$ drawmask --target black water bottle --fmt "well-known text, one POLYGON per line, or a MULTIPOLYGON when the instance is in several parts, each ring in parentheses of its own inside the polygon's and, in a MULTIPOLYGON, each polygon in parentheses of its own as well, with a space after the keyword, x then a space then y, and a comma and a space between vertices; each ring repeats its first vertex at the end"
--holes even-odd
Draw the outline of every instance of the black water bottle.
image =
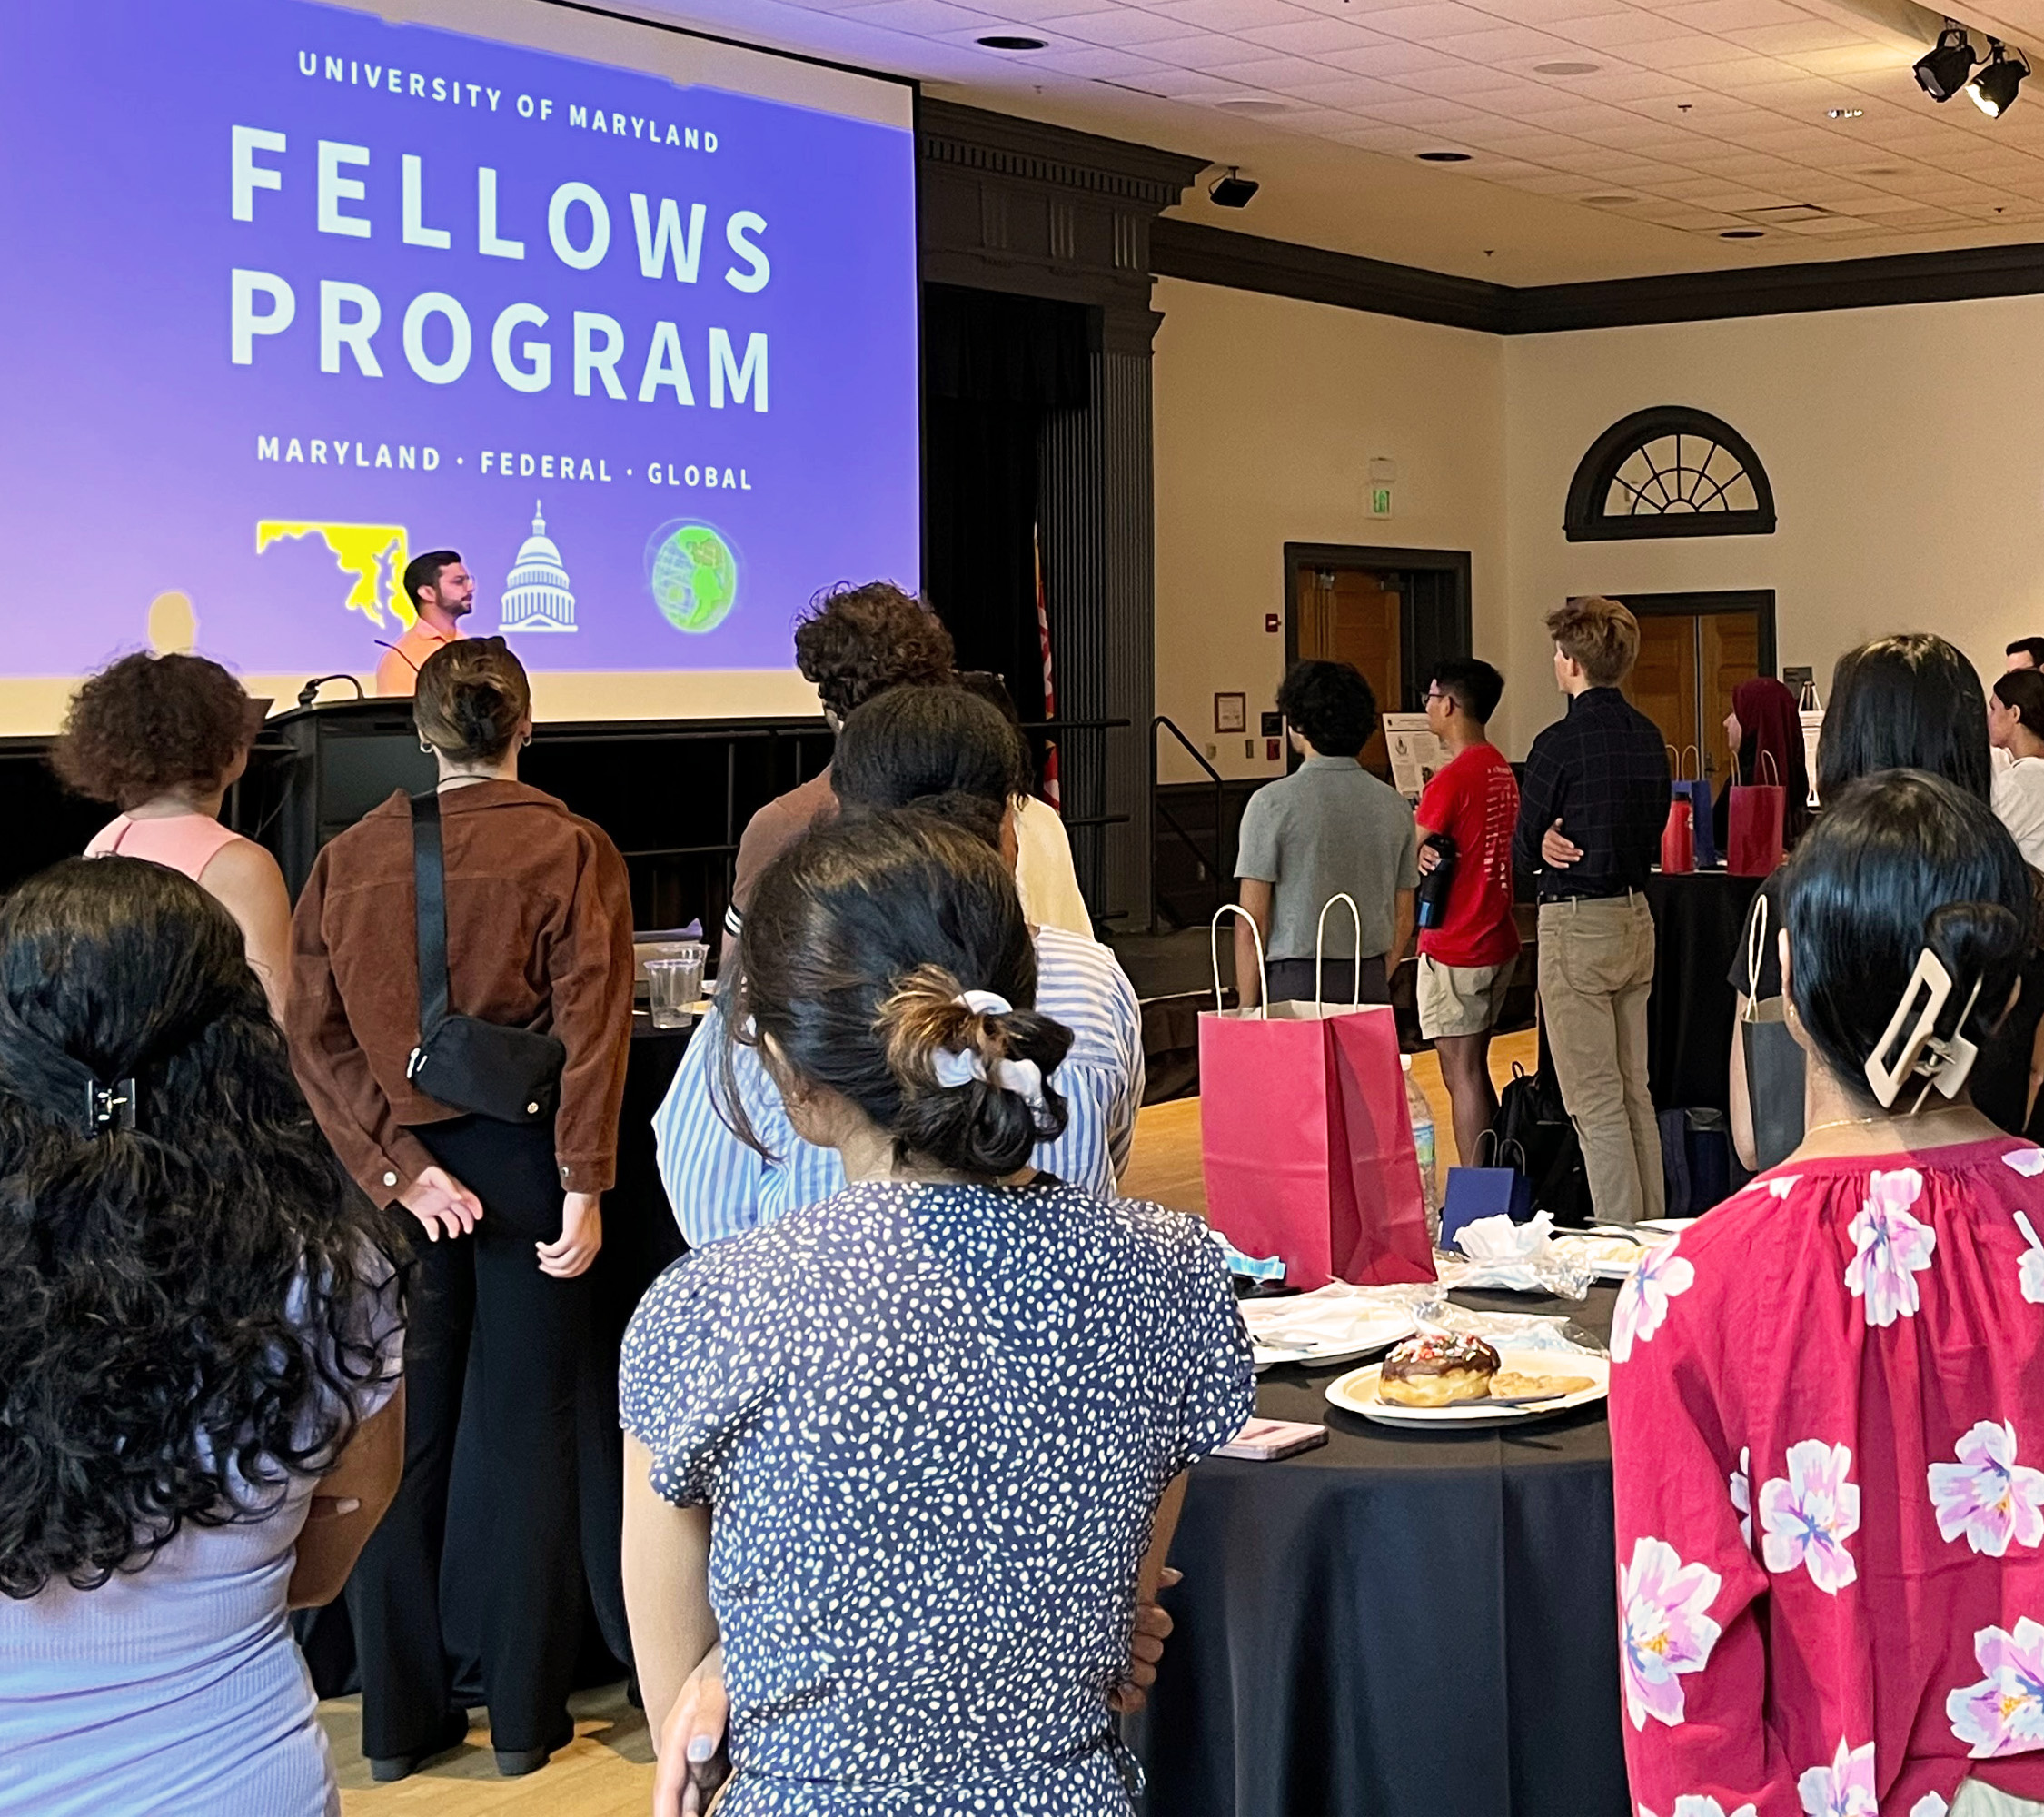
POLYGON ((1439 861, 1433 869, 1421 878, 1416 890, 1416 924, 1420 930, 1438 928, 1446 918, 1449 894, 1457 858, 1456 841, 1445 832, 1435 832, 1424 843, 1437 851, 1439 861))

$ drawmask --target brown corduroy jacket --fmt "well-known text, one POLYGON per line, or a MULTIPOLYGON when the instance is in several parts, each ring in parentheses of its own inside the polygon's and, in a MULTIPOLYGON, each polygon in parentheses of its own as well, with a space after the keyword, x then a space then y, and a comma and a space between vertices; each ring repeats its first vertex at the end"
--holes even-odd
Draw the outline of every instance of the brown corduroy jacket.
MULTIPOLYGON (((630 1032, 634 963, 630 889, 624 862, 608 836, 551 796, 521 783, 490 780, 442 793, 451 1006, 455 1012, 556 1035, 568 1049, 554 1134, 562 1191, 599 1192, 614 1184, 619 1120, 630 1032)), ((406 1079, 407 1060, 420 1038, 412 819, 407 797, 398 792, 321 850, 293 916, 287 1027, 294 1066, 317 1119, 348 1170, 378 1204, 389 1205, 432 1160, 405 1127, 445 1120, 460 1113, 414 1091, 406 1079)))

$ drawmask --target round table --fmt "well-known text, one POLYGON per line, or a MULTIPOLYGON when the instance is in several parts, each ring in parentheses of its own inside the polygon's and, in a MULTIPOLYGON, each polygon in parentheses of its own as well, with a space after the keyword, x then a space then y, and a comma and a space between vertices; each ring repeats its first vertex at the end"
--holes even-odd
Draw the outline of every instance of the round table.
MULTIPOLYGON (((1275 1464, 1211 1458, 1196 1466, 1170 1558, 1186 1580, 1165 1598, 1176 1624, 1146 1711, 1131 1726, 1148 1779, 1147 1811, 1165 1817, 1632 1817, 1622 1749, 1609 1425, 1601 1408, 1460 1435, 1395 1430, 1331 1407, 1322 1390, 1354 1364, 1315 1369, 1281 1365, 1261 1378, 1258 1414, 1327 1425, 1327 1445, 1275 1464)), ((1500 1310, 1566 1314, 1603 1338, 1615 1291, 1600 1287, 1583 1304, 1458 1293, 1457 1302, 1500 1310)))

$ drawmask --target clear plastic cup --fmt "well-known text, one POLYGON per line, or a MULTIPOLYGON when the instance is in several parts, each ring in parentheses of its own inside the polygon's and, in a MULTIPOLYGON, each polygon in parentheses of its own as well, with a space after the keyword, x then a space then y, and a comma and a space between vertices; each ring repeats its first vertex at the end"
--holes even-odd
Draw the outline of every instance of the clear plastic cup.
POLYGON ((694 1020, 694 1007, 700 998, 709 947, 702 943, 690 943, 676 956, 648 960, 646 967, 651 1022, 656 1028, 670 1029, 689 1028, 694 1020))

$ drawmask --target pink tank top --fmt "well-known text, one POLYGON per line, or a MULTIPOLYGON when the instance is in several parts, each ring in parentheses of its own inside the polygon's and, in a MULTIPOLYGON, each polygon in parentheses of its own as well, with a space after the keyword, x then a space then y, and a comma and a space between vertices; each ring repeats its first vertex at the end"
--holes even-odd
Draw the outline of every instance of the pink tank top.
POLYGON ((213 817, 193 813, 139 819, 122 813, 90 840, 84 857, 119 855, 147 860, 175 869, 198 882, 204 869, 223 849, 243 838, 213 817))

